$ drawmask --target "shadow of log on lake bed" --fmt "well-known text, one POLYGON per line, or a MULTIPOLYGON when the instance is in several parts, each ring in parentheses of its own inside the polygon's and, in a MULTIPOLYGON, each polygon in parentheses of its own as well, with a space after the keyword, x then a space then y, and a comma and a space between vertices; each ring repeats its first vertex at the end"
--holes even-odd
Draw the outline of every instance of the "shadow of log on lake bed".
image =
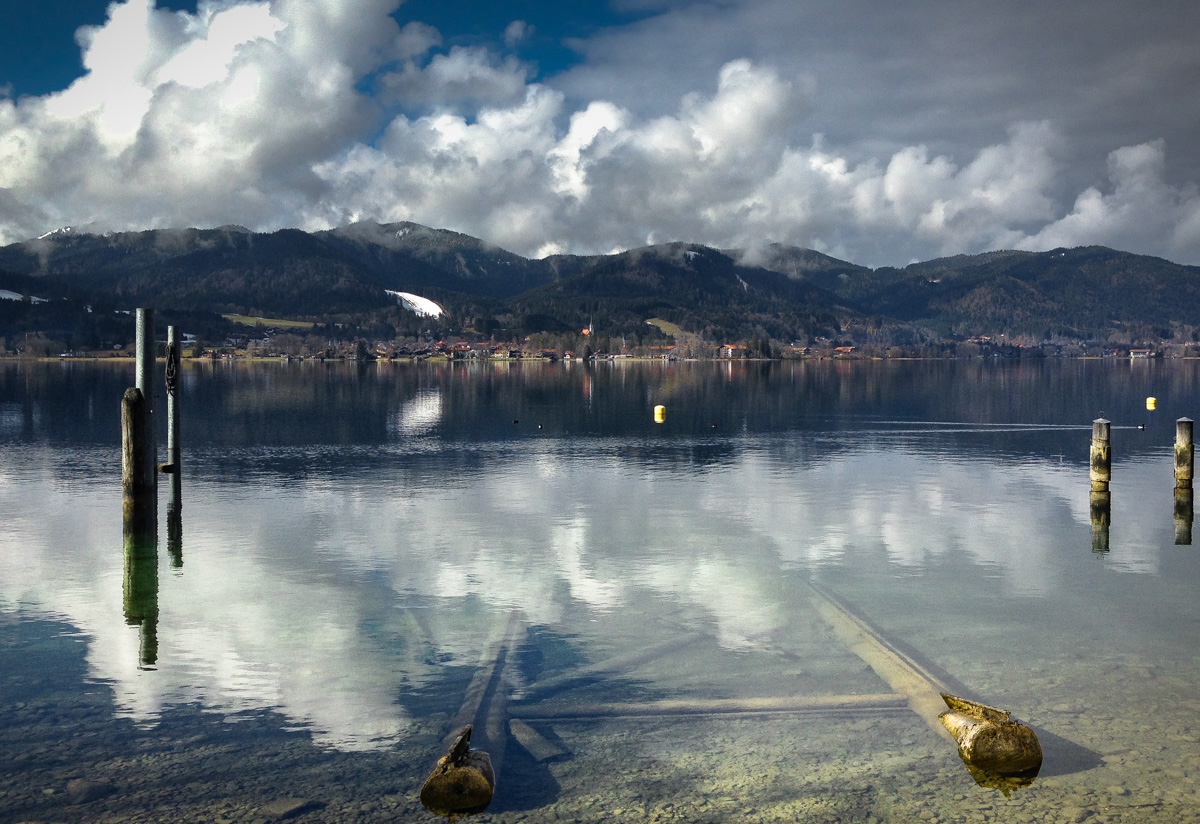
POLYGON ((1034 730, 1041 745, 1043 754, 1043 760, 1040 778, 1069 775, 1087 771, 1103 765, 1103 758, 1099 753, 1064 738, 1039 726, 1030 724, 1030 728, 1034 730))
POLYGON ((561 788, 546 762, 538 761, 521 746, 516 745, 511 738, 504 757, 505 769, 505 780, 498 783, 492 802, 488 810, 489 814, 508 812, 526 812, 553 806, 559 801, 561 788))

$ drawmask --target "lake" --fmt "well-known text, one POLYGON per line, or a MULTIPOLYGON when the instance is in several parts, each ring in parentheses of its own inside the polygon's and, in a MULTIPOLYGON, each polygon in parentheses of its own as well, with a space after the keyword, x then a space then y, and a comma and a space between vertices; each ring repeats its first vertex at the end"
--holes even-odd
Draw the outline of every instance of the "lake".
MULTIPOLYGON (((184 363, 181 372, 183 466, 178 524, 170 524, 167 480, 160 481, 156 542, 140 560, 124 553, 120 472, 120 395, 135 381, 132 362, 0 362, 0 821, 436 821, 417 798, 452 729, 478 705, 524 724, 491 728, 497 794, 482 818, 495 821, 1200 822, 1200 546, 1191 544, 1190 513, 1175 513, 1173 447, 1176 418, 1200 416, 1200 361, 837 361, 762 363, 184 363), (950 741, 907 705, 849 624, 952 691, 1010 711, 1037 731, 1045 761, 1032 785, 1005 793, 975 783, 950 741), (1111 512, 1093 524, 1087 471, 1092 419, 1113 421, 1111 512)), ((159 397, 160 460, 165 460, 165 403, 159 397)))

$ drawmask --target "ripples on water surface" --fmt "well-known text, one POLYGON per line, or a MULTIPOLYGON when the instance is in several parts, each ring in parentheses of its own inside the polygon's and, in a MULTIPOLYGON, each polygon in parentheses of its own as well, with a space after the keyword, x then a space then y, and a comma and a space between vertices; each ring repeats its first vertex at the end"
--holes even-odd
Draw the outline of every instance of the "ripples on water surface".
POLYGON ((157 560, 130 567, 122 557, 118 409, 132 365, 0 362, 0 821, 250 821, 269 818, 282 798, 307 800, 298 821, 433 820, 415 798, 483 660, 515 620, 499 687, 509 708, 566 753, 540 762, 511 740, 488 818, 500 821, 625 820, 734 821, 1172 821, 1200 819, 1198 548, 1177 542, 1171 465, 1175 417, 1200 413, 1197 363, 1128 362, 460 365, 186 364, 182 539, 169 538, 162 489, 157 560), (844 712, 798 712, 808 702, 893 692, 826 622, 811 582, 830 592, 954 689, 1010 710, 1037 728, 1047 759, 1035 784, 1007 797, 973 782, 952 747, 915 714, 885 702, 844 712), (1094 552, 1086 467, 1091 420, 1102 413, 1113 421, 1114 478, 1108 552, 1094 552), (68 781, 89 780, 105 797, 73 806, 68 781), (668 419, 656 426, 650 410, 662 403, 668 419))

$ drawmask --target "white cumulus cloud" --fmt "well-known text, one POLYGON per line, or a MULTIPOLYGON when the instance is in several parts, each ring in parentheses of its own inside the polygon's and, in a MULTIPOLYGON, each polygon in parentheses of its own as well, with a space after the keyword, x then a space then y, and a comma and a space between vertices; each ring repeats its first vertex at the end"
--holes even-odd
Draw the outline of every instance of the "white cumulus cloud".
POLYGON ((1108 159, 1109 186, 1107 193, 1096 187, 1090 187, 1078 196, 1070 213, 1046 225, 1034 234, 1021 239, 1017 245, 1022 248, 1035 249, 1100 244, 1124 248, 1159 248, 1164 256, 1192 260, 1200 246, 1200 194, 1194 185, 1181 187, 1169 184, 1165 178, 1166 147, 1162 140, 1113 150, 1108 159))
MULTIPOLYGON (((79 30, 84 74, 63 91, 39 97, 0 98, 0 242, 10 244, 70 223, 117 229, 238 224, 265 230, 293 226, 316 230, 359 219, 409 220, 470 233, 527 255, 553 251, 600 252, 674 239, 728 246, 776 241, 807 246, 872 266, 997 247, 1044 248, 1093 242, 1200 263, 1200 204, 1194 183, 1178 180, 1161 139, 1110 146, 1108 169, 1072 191, 1074 141, 1052 117, 1016 119, 976 144, 914 141, 900 145, 862 134, 851 145, 814 127, 835 78, 778 54, 731 58, 689 77, 690 91, 628 105, 620 83, 580 100, 577 70, 566 84, 535 76, 533 65, 482 45, 442 47, 442 33, 419 21, 396 22, 400 0, 203 0, 194 14, 159 9, 152 0, 113 2, 106 24, 79 30)), ((612 75, 620 30, 604 34, 605 50, 579 47, 584 59, 607 60, 600 75, 612 75)), ((518 19, 495 37, 512 49, 528 41, 534 27, 518 19)), ((717 24, 692 16, 697 37, 717 24)), ((673 30, 664 23, 653 30, 667 39, 673 30)))

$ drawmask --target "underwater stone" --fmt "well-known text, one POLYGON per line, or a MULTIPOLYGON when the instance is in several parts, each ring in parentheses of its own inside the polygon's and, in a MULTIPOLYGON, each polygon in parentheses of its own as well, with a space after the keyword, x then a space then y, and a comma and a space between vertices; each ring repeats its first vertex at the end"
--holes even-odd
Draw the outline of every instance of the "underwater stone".
POLYGON ((72 804, 80 804, 87 803, 104 798, 116 792, 116 787, 110 783, 83 779, 75 779, 68 782, 67 787, 67 793, 72 804))
POLYGON ((317 804, 310 800, 298 798, 282 798, 265 805, 261 809, 262 813, 277 819, 287 819, 316 808, 317 804))

